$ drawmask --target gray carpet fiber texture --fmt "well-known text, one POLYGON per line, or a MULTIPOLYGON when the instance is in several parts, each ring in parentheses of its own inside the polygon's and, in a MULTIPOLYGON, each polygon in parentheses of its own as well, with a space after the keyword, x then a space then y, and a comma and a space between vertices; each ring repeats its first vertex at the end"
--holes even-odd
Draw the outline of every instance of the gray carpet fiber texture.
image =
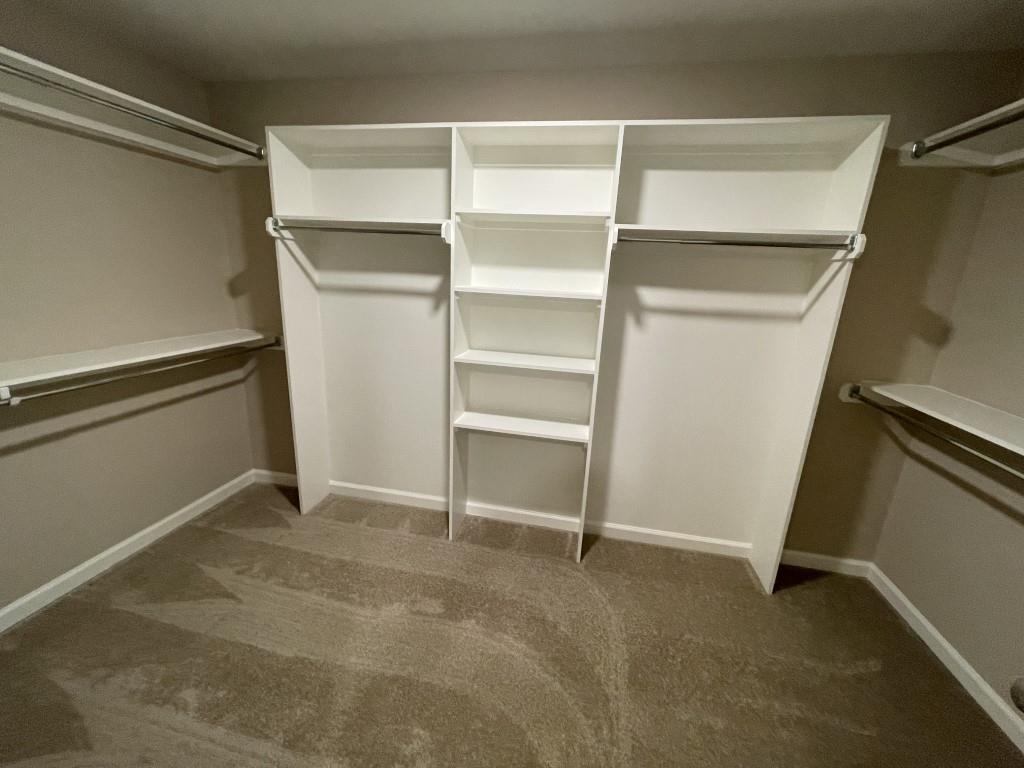
POLYGON ((603 539, 591 541, 582 566, 570 560, 570 534, 468 518, 456 543, 446 541, 444 513, 331 497, 306 517, 295 513, 291 490, 254 485, 0 636, 0 764, 23 766, 313 766, 663 768, 670 766, 811 766, 1017 767, 1024 759, 865 581, 786 568, 776 595, 760 594, 743 561, 603 539))

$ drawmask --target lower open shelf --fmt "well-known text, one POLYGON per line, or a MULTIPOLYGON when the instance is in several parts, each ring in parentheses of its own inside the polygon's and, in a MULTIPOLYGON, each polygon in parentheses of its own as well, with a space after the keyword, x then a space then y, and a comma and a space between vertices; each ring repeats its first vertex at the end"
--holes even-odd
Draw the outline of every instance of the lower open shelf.
POLYGON ((456 363, 530 370, 591 375, 595 374, 596 364, 594 359, 571 357, 470 349, 456 355, 454 359, 456 363))
POLYGON ((590 430, 588 425, 474 412, 469 411, 458 416, 452 424, 458 429, 505 434, 567 442, 584 443, 589 442, 590 430))

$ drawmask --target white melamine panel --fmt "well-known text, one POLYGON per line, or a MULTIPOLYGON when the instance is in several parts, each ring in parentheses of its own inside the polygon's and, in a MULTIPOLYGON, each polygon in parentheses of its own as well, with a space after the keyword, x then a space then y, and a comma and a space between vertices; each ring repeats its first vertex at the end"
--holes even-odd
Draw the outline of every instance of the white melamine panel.
POLYGON ((476 295, 464 295, 456 301, 459 324, 455 339, 457 353, 470 349, 572 357, 593 359, 596 351, 598 324, 598 304, 589 302, 559 301, 515 297, 476 295))
POLYGON ((761 504, 753 516, 750 561, 765 591, 772 592, 812 427, 841 310, 853 263, 839 262, 829 266, 822 276, 815 301, 811 303, 797 329, 796 343, 788 365, 774 380, 774 386, 768 387, 775 399, 771 412, 774 422, 771 439, 760 463, 762 494, 761 504))
POLYGON ((268 129, 275 186, 289 191, 275 198, 275 214, 286 216, 309 216, 360 220, 447 219, 450 211, 451 159, 451 130, 444 128, 408 128, 346 129, 334 127, 289 127, 268 129), (287 153, 275 151, 279 143, 288 149, 287 153))
POLYGON ((319 297, 326 364, 327 423, 331 449, 331 480, 435 496, 447 494, 446 456, 448 433, 447 396, 448 356, 447 352, 449 248, 441 239, 340 233, 308 233, 318 246, 307 250, 323 285, 319 297))
POLYGON ((289 391, 296 460, 297 479, 301 513, 307 512, 329 494, 330 468, 329 427, 325 388, 325 358, 320 326, 320 309, 315 285, 301 264, 306 259, 295 242, 279 241, 276 246, 289 391))
POLYGON ((580 292, 598 295, 603 291, 606 243, 608 235, 607 220, 597 219, 572 220, 566 219, 544 222, 519 220, 515 217, 477 217, 464 215, 459 217, 456 232, 455 251, 456 275, 460 284, 480 288, 496 288, 580 292))
POLYGON ((838 118, 827 120, 697 122, 679 125, 627 125, 625 129, 617 220, 624 223, 698 230, 801 229, 856 229, 886 123, 879 118, 838 118))
POLYGON ((777 436, 779 399, 775 382, 788 377, 799 338, 800 316, 778 316, 779 302, 801 307, 819 286, 826 255, 805 251, 622 243, 617 247, 610 277, 594 443, 589 519, 743 542, 750 541, 763 501, 763 479, 771 445, 777 436))
POLYGON ((592 390, 592 378, 557 372, 493 367, 459 366, 456 373, 466 410, 497 415, 563 421, 584 424, 589 422, 590 401, 592 390))

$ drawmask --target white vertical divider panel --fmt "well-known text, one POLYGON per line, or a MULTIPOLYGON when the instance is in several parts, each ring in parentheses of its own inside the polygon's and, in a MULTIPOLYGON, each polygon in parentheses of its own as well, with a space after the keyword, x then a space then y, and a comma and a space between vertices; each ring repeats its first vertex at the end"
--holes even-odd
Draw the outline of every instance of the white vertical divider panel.
POLYGON ((472 173, 468 151, 457 129, 452 127, 451 218, 449 321, 449 385, 450 389, 449 408, 449 472, 448 529, 449 540, 454 540, 465 516, 468 502, 468 436, 457 431, 454 426, 455 416, 465 408, 455 362, 461 329, 458 323, 458 310, 455 288, 458 282, 455 249, 456 238, 461 236, 456 217, 457 204, 463 197, 471 195, 472 173))
POLYGON ((815 288, 810 293, 812 303, 800 321, 789 378, 776 383, 775 392, 778 404, 775 443, 764 448, 771 453, 765 467, 761 511, 754 523, 749 560, 766 593, 773 590, 817 408, 853 263, 849 260, 834 263, 817 278, 824 287, 815 297, 815 288))
MULTIPOLYGON (((783 422, 778 427, 779 440, 768 464, 769 473, 765 480, 765 503, 760 516, 755 520, 749 560, 764 589, 769 593, 773 591, 814 422, 854 261, 845 261, 824 272, 824 278, 831 281, 805 311, 798 334, 797 358, 791 384, 780 391, 783 402, 783 422)), ((827 224, 862 232, 868 204, 882 153, 889 121, 886 117, 847 157, 835 172, 826 209, 827 224)))
POLYGON ((329 494, 330 469, 324 359, 318 290, 311 277, 300 264, 301 254, 291 252, 299 246, 293 242, 279 240, 276 246, 287 372, 294 441, 297 479, 301 514, 308 512, 329 494))
POLYGON ((595 370, 591 392, 591 402, 588 422, 590 426, 589 438, 585 447, 584 472, 580 511, 575 554, 576 561, 581 562, 586 517, 593 443, 596 424, 595 418, 600 371, 602 346, 612 253, 614 242, 614 233, 622 158, 624 134, 624 125, 619 125, 609 210, 610 214, 607 222, 605 262, 599 314, 595 355, 595 370))

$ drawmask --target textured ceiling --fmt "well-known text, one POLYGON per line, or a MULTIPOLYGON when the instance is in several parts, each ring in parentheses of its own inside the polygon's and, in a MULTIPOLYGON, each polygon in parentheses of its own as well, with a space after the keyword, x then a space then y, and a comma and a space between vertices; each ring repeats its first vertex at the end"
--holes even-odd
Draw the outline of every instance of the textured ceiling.
POLYGON ((127 44, 204 80, 247 80, 418 72, 474 71, 658 64, 682 61, 1024 48, 1024 0, 629 0, 433 0, 88 0, 38 0, 41 4, 72 17, 85 28, 117 36, 127 44))

